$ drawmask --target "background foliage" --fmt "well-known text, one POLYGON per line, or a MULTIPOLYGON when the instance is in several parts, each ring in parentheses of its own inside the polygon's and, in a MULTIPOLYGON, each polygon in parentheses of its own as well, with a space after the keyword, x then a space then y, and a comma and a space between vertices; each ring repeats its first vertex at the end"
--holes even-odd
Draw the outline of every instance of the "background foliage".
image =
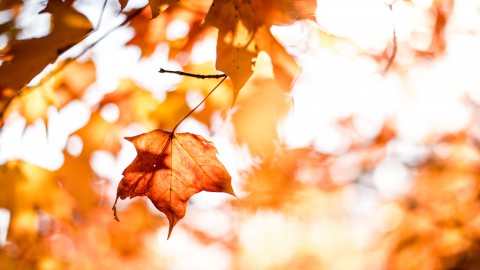
POLYGON ((478 1, 457 0, 395 1, 366 0, 272 1, 220 0, 210 1, 105 1, 38 1, 0 1, 0 9, 0 186, 0 269, 464 269, 480 269, 480 155, 479 151, 480 51, 478 1), (178 129, 199 134, 213 142, 220 153, 218 157, 232 175, 236 198, 223 194, 201 192, 190 199, 186 217, 179 222, 167 242, 168 220, 144 197, 120 202, 117 206, 121 222, 114 221, 111 209, 123 169, 135 158, 135 148, 122 138, 157 129, 172 130, 179 120, 201 101, 218 82, 158 73, 160 68, 203 74, 225 73, 230 77, 178 129))

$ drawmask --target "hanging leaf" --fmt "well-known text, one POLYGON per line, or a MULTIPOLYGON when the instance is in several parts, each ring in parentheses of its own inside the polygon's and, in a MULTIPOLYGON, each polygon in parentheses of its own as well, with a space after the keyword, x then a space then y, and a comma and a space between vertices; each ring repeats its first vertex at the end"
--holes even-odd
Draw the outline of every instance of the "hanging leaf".
MULTIPOLYGON (((210 9, 205 19, 205 24, 218 28, 217 53, 216 68, 224 72, 230 77, 234 85, 234 95, 233 102, 234 104, 239 92, 251 77, 255 69, 258 54, 261 50, 267 52, 272 60, 274 71, 275 79, 280 87, 285 91, 289 92, 293 81, 300 70, 293 57, 289 55, 283 47, 273 36, 270 31, 270 27, 273 22, 278 22, 275 18, 276 14, 275 10, 285 8, 285 3, 272 3, 268 1, 262 2, 254 2, 238 0, 215 0, 210 9)), ((305 17, 299 15, 299 19, 305 17)), ((283 17, 280 21, 284 22, 283 17)))
MULTIPOLYGON (((217 151, 211 142, 198 135, 187 133, 174 134, 163 130, 155 130, 148 133, 126 138, 133 143, 137 151, 137 157, 123 172, 123 178, 119 184, 117 191, 117 198, 124 199, 128 197, 147 196, 159 210, 165 214, 169 221, 169 238, 175 224, 185 215, 187 202, 191 196, 202 191, 223 192, 236 196, 231 186, 231 177, 223 165, 216 157, 217 151)), ((115 205, 113 206, 114 214, 117 220, 115 205)))
POLYGON ((233 104, 235 102, 239 92, 253 73, 253 68, 258 49, 254 41, 254 33, 258 23, 254 15, 254 11, 250 5, 246 3, 242 5, 237 1, 223 0, 221 1, 214 1, 205 19, 205 24, 219 28, 217 44, 217 54, 216 69, 222 71, 230 77, 235 87, 234 91, 233 104), (246 19, 251 17, 251 21, 246 19))

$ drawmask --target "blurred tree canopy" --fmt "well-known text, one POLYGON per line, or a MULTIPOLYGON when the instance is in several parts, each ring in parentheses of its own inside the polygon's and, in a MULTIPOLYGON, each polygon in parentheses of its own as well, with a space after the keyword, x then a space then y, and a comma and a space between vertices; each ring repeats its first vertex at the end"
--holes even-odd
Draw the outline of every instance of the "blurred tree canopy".
POLYGON ((480 269, 480 75, 480 5, 477 1, 443 0, 319 0, 281 1, 216 0, 84 1, 76 0, 0 0, 0 269, 459 269, 480 269), (158 72, 162 69, 192 74, 198 77, 158 72), (111 210, 114 204, 121 222, 116 221, 111 210), (208 75, 220 76, 216 79, 197 78, 208 75))

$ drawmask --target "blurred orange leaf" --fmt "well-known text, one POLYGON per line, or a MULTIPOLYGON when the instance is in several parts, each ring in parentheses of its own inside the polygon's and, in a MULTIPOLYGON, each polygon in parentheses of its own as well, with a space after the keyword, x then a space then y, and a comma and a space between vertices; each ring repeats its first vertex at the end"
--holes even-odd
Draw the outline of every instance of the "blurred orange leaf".
POLYGON ((149 5, 151 9, 152 13, 152 19, 155 18, 159 15, 162 10, 162 6, 169 5, 174 2, 178 2, 180 0, 149 0, 149 5))
POLYGON ((155 128, 156 122, 151 116, 151 115, 160 104, 149 91, 138 86, 133 80, 123 79, 120 82, 119 87, 114 91, 105 95, 101 102, 99 104, 102 109, 109 104, 115 104, 119 110, 119 117, 115 124, 128 126, 127 125, 133 122, 137 122, 142 124, 149 129, 155 128))
POLYGON ((59 107, 55 93, 55 81, 51 78, 48 77, 43 80, 41 84, 35 87, 29 89, 25 89, 22 93, 17 99, 13 100, 11 107, 6 111, 5 118, 13 111, 18 110, 25 119, 27 124, 27 125, 31 125, 38 119, 43 119, 48 124, 47 110, 50 106, 59 107))
POLYGON ((0 179, 9 181, 3 181, 0 191, 0 207, 10 209, 14 214, 18 211, 26 209, 32 210, 36 209, 40 209, 58 217, 66 218, 69 217, 73 202, 72 198, 61 188, 54 178, 54 173, 35 165, 21 161, 14 160, 0 166, 0 179), (60 204, 56 203, 59 201, 63 202, 60 204), (37 192, 42 189, 41 193, 37 192))
POLYGON ((219 29, 217 44, 217 55, 216 68, 224 72, 231 78, 235 87, 234 92, 234 104, 241 88, 243 88, 254 72, 254 68, 256 65, 258 53, 263 50, 268 53, 273 60, 272 62, 274 71, 275 79, 284 91, 289 91, 294 78, 299 73, 299 68, 295 61, 278 42, 271 33, 269 27, 272 21, 269 17, 271 3, 266 2, 258 3, 236 0, 216 0, 212 5, 205 19, 205 24, 214 26, 219 29), (259 15, 264 13, 268 15, 259 15))
POLYGON ((83 39, 93 28, 87 17, 77 11, 68 4, 59 0, 50 0, 45 9, 40 13, 47 12, 52 13, 52 19, 54 27, 52 32, 48 35, 44 37, 25 40, 17 40, 9 44, 10 50, 6 53, 13 59, 4 63, 0 68, 0 88, 11 88, 17 91, 28 83, 50 63, 53 63, 59 55, 83 39))
POLYGON ((64 162, 61 168, 55 171, 55 178, 65 191, 74 198, 74 206, 71 207, 80 213, 84 216, 86 216, 90 210, 98 204, 98 194, 95 193, 93 186, 95 176, 93 171, 89 164, 90 156, 91 152, 83 152, 77 158, 67 153, 64 153, 64 162), (81 173, 71 173, 73 172, 83 172, 81 173))
POLYGON ((149 8, 144 9, 140 15, 131 20, 130 25, 135 31, 135 35, 126 44, 137 46, 141 49, 142 57, 149 57, 154 51, 159 43, 166 42, 170 45, 169 58, 173 59, 181 52, 185 52, 190 53, 195 43, 206 35, 207 29, 199 26, 205 16, 207 7, 206 8, 195 2, 183 2, 173 3, 163 10, 160 15, 155 18, 151 19, 151 12, 149 8), (183 22, 188 26, 189 30, 187 36, 178 36, 174 37, 166 35, 172 22, 183 22))
POLYGON ((253 73, 252 67, 254 63, 258 48, 255 43, 253 34, 258 24, 250 4, 239 5, 238 1, 224 1, 214 1, 205 19, 205 24, 214 26, 219 29, 217 44, 217 56, 216 68, 224 72, 230 77, 233 82, 235 87, 234 96, 234 102, 239 91, 242 88, 253 73))
POLYGON ((120 135, 124 127, 108 121, 103 118, 100 112, 93 112, 88 123, 83 127, 74 133, 82 138, 83 142, 83 147, 82 154, 89 155, 97 150, 105 150, 109 151, 113 153, 117 153, 120 149, 120 135))
MULTIPOLYGON (((176 134, 161 130, 155 130, 148 133, 125 139, 132 142, 137 150, 137 157, 123 172, 123 177, 117 189, 117 198, 124 199, 128 197, 146 196, 153 202, 157 209, 164 213, 169 221, 169 237, 173 228, 178 221, 185 216, 187 202, 191 196, 202 191, 223 192, 236 196, 231 186, 231 177, 225 168, 216 157, 217 151, 211 142, 198 135, 187 133, 176 134)), ((115 217, 118 221, 115 204, 113 208, 115 217)))
POLYGON ((90 85, 96 81, 96 68, 94 63, 91 59, 84 62, 80 62, 76 60, 70 61, 70 59, 60 63, 57 69, 61 71, 55 77, 55 83, 59 85, 56 87, 55 92, 60 107, 62 107, 75 99, 81 99, 85 91, 90 85))

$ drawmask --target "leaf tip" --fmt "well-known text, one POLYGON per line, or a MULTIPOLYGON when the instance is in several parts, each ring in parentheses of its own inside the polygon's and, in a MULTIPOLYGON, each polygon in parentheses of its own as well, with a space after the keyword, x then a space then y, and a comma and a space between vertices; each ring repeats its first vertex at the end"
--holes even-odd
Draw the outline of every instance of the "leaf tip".
POLYGON ((173 230, 173 228, 175 225, 174 223, 170 222, 169 226, 168 237, 167 235, 167 239, 168 241, 170 237, 173 230))
POLYGON ((235 89, 234 90, 234 91, 232 99, 231 108, 233 108, 236 103, 237 98, 239 93, 239 90, 235 89))
POLYGON ((238 198, 233 189, 231 185, 229 185, 224 192, 233 196, 238 199, 238 198))
POLYGON ((168 216, 167 214, 167 217, 169 221, 169 229, 167 239, 167 241, 170 237, 174 227, 176 225, 180 218, 176 217, 178 216, 172 215, 174 216, 168 216))
POLYGON ((125 140, 132 142, 133 141, 135 137, 124 137, 125 140))

